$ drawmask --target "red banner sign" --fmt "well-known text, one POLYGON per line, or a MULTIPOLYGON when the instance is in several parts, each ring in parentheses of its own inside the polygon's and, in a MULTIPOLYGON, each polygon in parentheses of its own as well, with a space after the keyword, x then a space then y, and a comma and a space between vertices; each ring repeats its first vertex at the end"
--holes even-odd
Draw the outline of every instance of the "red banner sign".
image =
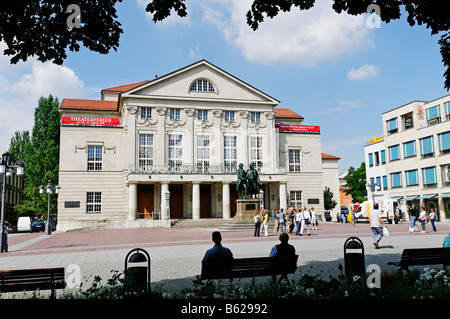
POLYGON ((62 124, 68 124, 89 125, 115 125, 113 126, 119 125, 121 119, 117 118, 108 118, 86 117, 62 117, 62 124))
POLYGON ((320 126, 305 125, 281 124, 276 123, 275 126, 276 129, 279 129, 280 132, 287 132, 306 133, 320 133, 320 126))

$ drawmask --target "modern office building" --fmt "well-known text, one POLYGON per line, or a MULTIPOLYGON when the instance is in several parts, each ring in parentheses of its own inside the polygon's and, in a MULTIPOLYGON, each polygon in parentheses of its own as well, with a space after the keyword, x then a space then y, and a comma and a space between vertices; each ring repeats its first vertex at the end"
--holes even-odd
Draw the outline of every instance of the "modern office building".
POLYGON ((445 210, 450 210, 450 94, 430 102, 422 101, 415 101, 386 112, 382 114, 386 165, 386 174, 389 187, 389 197, 401 200, 408 205, 416 204, 418 206, 426 208, 428 212, 432 209, 436 210, 438 220, 444 220, 445 210))
POLYGON ((102 90, 100 100, 63 99, 60 108, 62 118, 61 129, 58 218, 58 229, 66 229, 107 222, 137 224, 169 226, 171 220, 218 218, 229 220, 235 215, 238 196, 236 189, 236 170, 241 162, 246 170, 252 163, 258 171, 264 189, 261 194, 264 207, 270 209, 306 206, 315 208, 319 215, 323 214, 323 188, 330 186, 337 196, 339 192, 337 179, 339 158, 322 153, 319 126, 301 124, 304 118, 289 109, 277 108, 279 101, 206 61, 202 60, 164 76, 151 80, 102 90))
POLYGON ((366 179, 368 184, 373 184, 377 186, 373 189, 367 187, 367 193, 369 200, 374 197, 376 202, 385 199, 389 198, 387 191, 389 187, 388 183, 388 179, 386 167, 386 157, 385 144, 382 136, 376 138, 370 139, 364 149, 366 168, 366 179))

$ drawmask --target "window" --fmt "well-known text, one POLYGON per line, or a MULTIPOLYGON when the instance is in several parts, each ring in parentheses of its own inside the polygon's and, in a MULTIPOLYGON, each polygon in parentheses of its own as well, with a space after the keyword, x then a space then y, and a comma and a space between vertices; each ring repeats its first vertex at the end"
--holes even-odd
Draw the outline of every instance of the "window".
POLYGON ((263 156, 262 141, 262 137, 251 137, 250 140, 250 160, 253 165, 254 165, 255 169, 259 170, 263 165, 263 156))
POLYGON ((433 155, 434 153, 434 149, 433 136, 431 136, 424 138, 420 139, 420 141, 421 155, 424 157, 428 157, 433 155))
POLYGON ((404 154, 404 158, 415 156, 416 156, 416 149, 415 145, 416 145, 415 141, 408 141, 410 142, 403 143, 403 145, 404 151, 403 149, 404 154))
POLYGON ((378 166, 380 164, 379 159, 379 152, 375 152, 374 154, 374 158, 375 166, 378 166))
POLYGON ((380 152, 381 160, 381 164, 385 164, 386 162, 385 150, 383 150, 380 152))
POLYGON ((372 167, 373 165, 373 153, 369 153, 371 154, 368 154, 369 163, 369 167, 372 167))
POLYGON ((234 118, 235 112, 233 111, 225 111, 224 114, 225 122, 234 122, 234 118))
POLYGON ((400 149, 399 145, 393 145, 395 146, 388 147, 389 156, 389 160, 392 161, 401 159, 400 158, 400 149))
POLYGON ((180 135, 169 135, 168 159, 169 169, 172 170, 176 170, 176 168, 182 165, 182 136, 180 135))
POLYGON ((87 203, 86 212, 89 213, 100 213, 102 209, 101 204, 101 192, 88 192, 87 195, 87 203))
POLYGON ((428 124, 429 125, 431 125, 436 124, 440 122, 440 105, 437 105, 430 108, 426 109, 426 116, 428 124))
POLYGON ((387 176, 382 176, 383 184, 383 190, 387 190, 388 189, 387 176))
POLYGON ((427 167, 429 168, 424 168, 422 169, 423 185, 426 186, 433 186, 437 184, 437 178, 436 171, 436 167, 427 167))
POLYGON ((152 109, 153 108, 147 107, 141 107, 140 112, 141 112, 140 114, 140 118, 143 119, 151 119, 152 111, 151 113, 152 109))
POLYGON ((438 134, 439 148, 439 149, 441 152, 445 152, 450 151, 450 131, 444 133, 438 134))
POLYGON ((394 118, 387 121, 386 120, 387 128, 387 133, 390 134, 397 132, 398 130, 397 118, 394 118))
POLYGON ((202 120, 207 121, 208 117, 208 111, 206 110, 198 110, 197 113, 197 118, 198 120, 202 120))
POLYGON ((151 134, 139 134, 139 165, 142 166, 149 166, 153 165, 153 135, 151 134))
POLYGON ((400 187, 402 187, 402 179, 401 172, 396 172, 398 173, 392 173, 390 174, 391 184, 391 188, 400 187))
POLYGON ((205 173, 209 171, 210 161, 210 137, 208 136, 198 135, 197 138, 197 171, 200 172, 205 173))
POLYGON ((302 192, 300 191, 290 191, 290 206, 294 208, 294 209, 298 208, 302 208, 302 192))
POLYGON ((260 123, 260 112, 251 112, 251 122, 254 123, 260 123))
POLYGON ((447 121, 448 120, 450 120, 450 102, 445 102, 444 104, 445 108, 445 113, 447 121))
POLYGON ((180 120, 180 109, 177 109, 171 108, 169 111, 170 120, 180 120))
POLYGON ((289 150, 289 172, 300 172, 300 150, 289 150))
POLYGON ((380 189, 382 186, 381 181, 381 177, 376 177, 376 183, 379 185, 380 189))
POLYGON ((102 146, 88 146, 88 151, 87 149, 88 154, 87 161, 87 167, 88 171, 98 171, 102 170, 102 146))
POLYGON ((206 80, 200 79, 195 81, 191 84, 190 91, 199 92, 215 92, 214 86, 208 81, 206 80))
POLYGON ((402 116, 403 126, 404 130, 415 127, 413 125, 413 113, 411 112, 402 116))
POLYGON ((418 185, 418 171, 416 168, 415 170, 411 170, 405 171, 406 186, 418 185))
POLYGON ((224 163, 225 171, 228 172, 235 172, 237 168, 237 159, 236 140, 236 136, 225 136, 224 139, 224 163))

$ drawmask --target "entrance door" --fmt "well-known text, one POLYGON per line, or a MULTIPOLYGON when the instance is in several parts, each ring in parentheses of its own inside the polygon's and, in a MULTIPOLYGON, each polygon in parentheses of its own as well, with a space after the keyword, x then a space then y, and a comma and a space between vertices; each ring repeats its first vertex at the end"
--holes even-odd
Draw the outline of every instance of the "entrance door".
POLYGON ((236 214, 237 210, 237 206, 236 201, 239 197, 239 195, 237 191, 236 190, 236 184, 230 184, 230 217, 233 218, 236 214))
POLYGON ((184 217, 183 214, 183 185, 179 184, 170 184, 169 186, 170 198, 170 218, 174 218, 175 219, 184 217))
POLYGON ((152 211, 154 211, 154 185, 138 185, 138 219, 143 219, 152 218, 151 215, 152 211))
POLYGON ((200 218, 211 218, 211 185, 209 184, 201 184, 200 187, 200 218))

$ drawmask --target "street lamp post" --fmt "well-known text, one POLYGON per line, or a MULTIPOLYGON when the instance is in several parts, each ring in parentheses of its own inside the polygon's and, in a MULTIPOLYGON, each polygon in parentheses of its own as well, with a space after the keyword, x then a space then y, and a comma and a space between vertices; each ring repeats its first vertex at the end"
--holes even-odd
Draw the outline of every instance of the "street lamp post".
POLYGON ((376 184, 372 178, 371 182, 366 185, 370 190, 372 194, 372 206, 375 202, 375 191, 379 191, 381 190, 381 186, 377 183, 376 184))
POLYGON ((3 174, 2 200, 1 211, 1 218, 0 222, 1 226, 0 253, 7 252, 8 248, 7 237, 8 231, 7 227, 4 222, 5 209, 6 187, 6 178, 11 176, 14 168, 18 177, 24 175, 24 169, 25 165, 22 161, 18 161, 16 165, 9 165, 6 160, 1 159, 0 166, 0 174, 3 174))
MULTIPOLYGON (((59 192, 60 188, 57 184, 54 188, 51 184, 51 182, 49 179, 46 189, 46 191, 48 195, 48 207, 47 218, 46 231, 47 235, 51 235, 50 216, 50 196, 54 191, 57 195, 59 192)), ((40 194, 44 193, 44 186, 40 185, 39 188, 39 192, 40 194)))

